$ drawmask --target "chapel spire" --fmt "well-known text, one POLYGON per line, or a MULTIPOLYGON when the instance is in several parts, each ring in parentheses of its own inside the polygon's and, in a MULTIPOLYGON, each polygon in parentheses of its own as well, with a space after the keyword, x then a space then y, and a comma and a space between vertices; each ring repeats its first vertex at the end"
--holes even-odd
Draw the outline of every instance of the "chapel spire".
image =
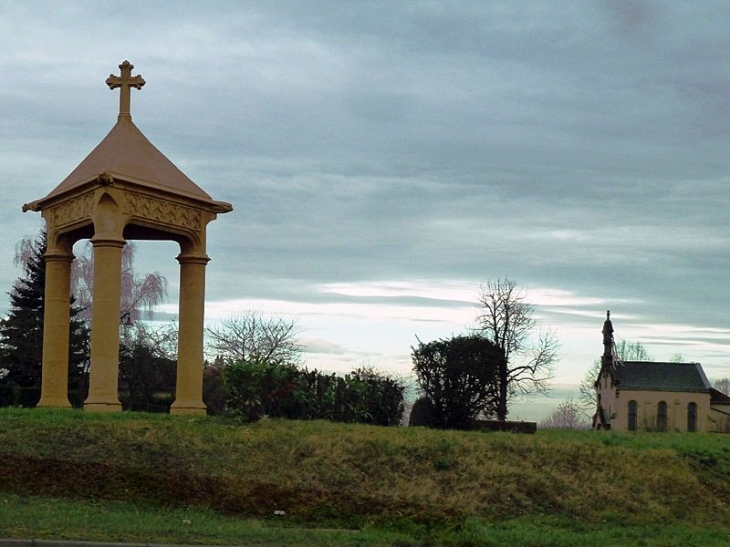
POLYGON ((612 359, 614 340, 613 334, 614 330, 610 318, 610 310, 607 310, 606 315, 606 319, 603 325, 602 333, 603 335, 603 343, 604 349, 603 356, 604 362, 612 359))

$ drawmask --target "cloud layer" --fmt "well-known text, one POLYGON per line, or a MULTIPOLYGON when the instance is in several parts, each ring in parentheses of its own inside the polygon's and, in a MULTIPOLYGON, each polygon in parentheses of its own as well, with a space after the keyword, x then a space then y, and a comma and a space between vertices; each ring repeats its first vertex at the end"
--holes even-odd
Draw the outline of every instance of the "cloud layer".
MULTIPOLYGON (((19 273, 10 266, 14 242, 41 226, 37 218, 19 213, 22 203, 44 196, 84 158, 114 124, 118 98, 103 82, 123 59, 129 59, 148 84, 131 98, 134 121, 153 143, 214 198, 233 203, 235 211, 218 219, 209 229, 208 301, 211 311, 247 305, 298 315, 316 358, 336 354, 406 370, 414 336, 446 336, 470 326, 479 281, 507 275, 528 289, 543 325, 563 340, 563 359, 556 373, 562 381, 577 381, 601 351, 600 327, 607 308, 612 308, 618 336, 645 344, 656 359, 668 359, 675 353, 706 363, 709 377, 730 375, 728 318, 730 133, 730 12, 721 1, 691 6, 629 0, 622 2, 459 2, 359 2, 67 2, 50 10, 45 2, 4 3, 0 8, 0 66, 6 83, 0 93, 3 117, 0 127, 0 192, 5 234, 0 245, 0 282, 8 287, 19 273)), ((169 265, 140 252, 140 270, 162 270, 170 279, 175 303, 176 264, 171 243, 169 265)))

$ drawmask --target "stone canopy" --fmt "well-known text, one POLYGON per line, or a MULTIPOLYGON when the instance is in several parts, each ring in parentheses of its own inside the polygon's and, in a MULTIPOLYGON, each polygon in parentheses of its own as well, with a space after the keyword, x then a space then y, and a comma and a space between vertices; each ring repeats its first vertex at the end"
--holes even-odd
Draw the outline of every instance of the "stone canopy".
POLYGON ((94 286, 92 310, 90 389, 84 408, 92 410, 119 410, 121 406, 117 394, 121 277, 121 251, 127 240, 174 240, 180 245, 180 292, 178 366, 176 398, 171 411, 182 413, 206 412, 202 401, 203 325, 205 267, 209 259, 206 253, 206 227, 218 214, 232 211, 232 204, 215 200, 181 171, 148 140, 132 121, 130 112, 131 88, 140 89, 146 82, 139 76, 131 76, 132 64, 125 60, 120 66, 121 76, 110 75, 106 82, 111 89, 120 88, 120 109, 116 125, 88 156, 59 184, 46 196, 23 206, 23 211, 39 211, 45 220, 48 234, 48 249, 46 253, 46 292, 44 324, 43 367, 40 406, 69 406, 67 391, 69 329, 70 267, 73 260, 72 247, 77 240, 90 239, 94 250, 94 286))
POLYGON ((129 114, 120 113, 114 127, 89 155, 57 186, 45 197, 24 205, 22 210, 43 211, 45 219, 64 231, 87 228, 91 223, 94 201, 93 196, 102 188, 124 189, 124 213, 128 218, 125 223, 125 230, 134 232, 132 239, 158 239, 153 228, 172 228, 173 233, 179 230, 192 237, 203 226, 203 217, 231 211, 232 207, 229 203, 217 201, 191 180, 148 140, 133 122, 129 114), (139 230, 144 225, 151 230, 139 230))

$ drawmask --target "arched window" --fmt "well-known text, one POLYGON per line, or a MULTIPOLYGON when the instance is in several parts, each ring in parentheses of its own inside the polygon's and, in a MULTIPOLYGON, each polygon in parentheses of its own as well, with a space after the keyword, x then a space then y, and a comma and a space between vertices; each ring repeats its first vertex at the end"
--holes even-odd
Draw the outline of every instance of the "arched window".
POLYGON ((628 402, 628 431, 637 431, 637 403, 634 399, 628 402))
POLYGON ((697 431, 697 404, 691 401, 688 406, 688 411, 687 432, 693 432, 697 431))
POLYGON ((662 432, 667 430, 667 403, 664 401, 660 401, 658 405, 657 422, 657 430, 662 432))

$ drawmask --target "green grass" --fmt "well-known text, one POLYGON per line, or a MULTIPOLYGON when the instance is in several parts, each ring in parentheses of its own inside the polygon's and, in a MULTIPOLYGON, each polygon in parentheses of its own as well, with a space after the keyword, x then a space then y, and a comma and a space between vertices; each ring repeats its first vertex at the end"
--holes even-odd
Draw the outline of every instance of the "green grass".
POLYGON ((539 431, 536 435, 471 432, 433 431, 421 428, 385 428, 317 422, 264 421, 247 426, 216 419, 130 413, 107 415, 71 411, 0 409, 0 537, 12 537, 256 545, 515 545, 730 545, 730 437, 714 435, 539 431))
POLYGON ((96 541, 144 542, 188 544, 202 543, 210 545, 278 545, 283 546, 308 544, 325 546, 360 545, 392 545, 388 537, 381 534, 347 530, 330 530, 293 528, 255 519, 223 517, 208 510, 192 508, 161 508, 122 502, 104 502, 11 496, 0 497, 0 529, 5 537, 12 537, 96 541))

